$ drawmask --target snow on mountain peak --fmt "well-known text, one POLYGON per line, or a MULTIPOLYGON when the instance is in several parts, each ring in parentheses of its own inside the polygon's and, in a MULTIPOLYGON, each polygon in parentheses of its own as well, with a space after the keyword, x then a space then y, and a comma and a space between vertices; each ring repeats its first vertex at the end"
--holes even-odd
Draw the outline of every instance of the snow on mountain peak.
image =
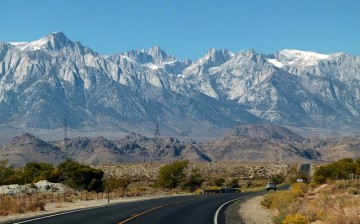
POLYGON ((29 42, 9 42, 9 44, 15 46, 27 44, 29 42))
POLYGON ((267 59, 268 62, 279 68, 285 67, 284 66, 284 64, 276 59, 267 59))
POLYGON ((278 52, 280 54, 290 59, 296 59, 311 60, 321 60, 329 58, 330 55, 321 54, 313 52, 296 50, 285 49, 278 52))
POLYGON ((50 48, 51 49, 59 48, 62 45, 64 45, 70 42, 72 42, 61 32, 54 32, 39 39, 31 42, 10 42, 10 44, 16 47, 20 50, 32 50, 32 51, 50 48))
POLYGON ((275 66, 279 68, 281 68, 288 65, 292 66, 313 66, 318 64, 320 60, 330 60, 342 54, 343 53, 338 53, 329 55, 306 51, 294 50, 285 49, 280 51, 275 55, 275 58, 268 58, 267 61, 275 66))

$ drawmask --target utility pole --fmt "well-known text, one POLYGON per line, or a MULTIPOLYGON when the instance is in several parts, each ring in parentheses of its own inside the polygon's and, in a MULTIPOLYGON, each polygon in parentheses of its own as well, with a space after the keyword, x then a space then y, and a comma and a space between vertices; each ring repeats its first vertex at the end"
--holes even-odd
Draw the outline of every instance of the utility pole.
POLYGON ((64 144, 64 148, 65 158, 68 159, 68 155, 67 140, 67 133, 68 125, 66 117, 64 120, 64 125, 63 123, 64 127, 64 138, 63 142, 64 144))
POLYGON ((156 128, 154 138, 154 143, 155 149, 160 149, 160 140, 161 142, 160 138, 160 134, 158 122, 156 124, 156 128))

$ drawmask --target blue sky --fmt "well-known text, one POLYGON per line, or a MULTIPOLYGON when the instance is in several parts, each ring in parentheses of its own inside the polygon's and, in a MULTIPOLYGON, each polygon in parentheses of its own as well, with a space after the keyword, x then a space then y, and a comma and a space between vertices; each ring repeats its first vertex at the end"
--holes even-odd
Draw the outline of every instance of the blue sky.
POLYGON ((223 0, 219 1, 203 0, 113 0, 61 0, 57 1, 45 0, 0 0, 0 42, 21 41, 32 41, 52 32, 63 31, 71 40, 78 41, 85 45, 102 54, 118 53, 133 49, 149 48, 158 44, 162 49, 180 59, 195 59, 200 57, 211 48, 226 48, 234 52, 250 49, 263 53, 274 53, 282 49, 295 49, 313 51, 326 54, 338 52, 346 52, 351 54, 360 55, 360 0, 354 0, 243 0, 223 0))

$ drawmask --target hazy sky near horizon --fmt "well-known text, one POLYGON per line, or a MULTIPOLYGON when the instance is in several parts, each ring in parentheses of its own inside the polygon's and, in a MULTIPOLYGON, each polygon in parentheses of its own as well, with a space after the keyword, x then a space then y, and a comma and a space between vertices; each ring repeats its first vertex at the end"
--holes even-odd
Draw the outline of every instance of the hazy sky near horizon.
POLYGON ((226 48, 234 52, 250 49, 263 53, 274 53, 282 49, 296 49, 328 54, 338 52, 344 52, 360 56, 360 0, 260 0, 256 1, 244 0, 224 0, 220 1, 202 0, 67 0, 56 1, 45 0, 0 0, 1 15, 0 24, 0 42, 24 42, 36 40, 52 32, 61 31, 69 38, 74 41, 78 41, 101 54, 107 54, 118 53, 134 49, 147 49, 157 44, 166 52, 180 59, 196 59, 202 56, 211 48, 226 48))

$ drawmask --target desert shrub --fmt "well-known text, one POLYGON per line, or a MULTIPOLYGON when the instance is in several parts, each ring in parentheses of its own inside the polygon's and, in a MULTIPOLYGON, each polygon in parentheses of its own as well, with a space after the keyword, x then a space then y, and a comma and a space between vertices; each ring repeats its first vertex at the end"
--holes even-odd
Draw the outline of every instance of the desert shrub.
POLYGON ((225 181, 225 179, 223 178, 216 178, 215 180, 214 178, 214 182, 213 180, 214 185, 220 187, 224 185, 225 181))
POLYGON ((239 183, 239 179, 238 178, 234 178, 232 179, 227 183, 227 187, 232 188, 239 188, 241 187, 239 183))
POLYGON ((283 191, 278 193, 277 197, 274 198, 273 202, 271 207, 272 207, 280 211, 286 210, 291 203, 294 202, 298 194, 293 192, 287 192, 283 191))
POLYGON ((268 208, 277 209, 281 211, 285 209, 293 202, 299 197, 303 197, 305 192, 306 186, 306 184, 302 183, 295 183, 294 185, 293 183, 291 190, 287 191, 279 191, 264 195, 261 204, 266 207, 268 208))
POLYGON ((332 163, 325 166, 319 167, 314 174, 313 179, 314 182, 320 184, 324 183, 329 179, 333 180, 342 179, 347 179, 351 173, 358 174, 360 174, 360 164, 358 161, 359 159, 355 161, 353 159, 349 158, 345 158, 332 163))
POLYGON ((302 209, 301 203, 298 200, 299 197, 303 197, 305 193, 306 189, 306 184, 302 183, 296 183, 292 185, 291 190, 287 191, 279 191, 270 193, 263 196, 263 200, 261 202, 262 205, 268 208, 277 210, 277 215, 272 217, 272 221, 276 224, 281 224, 289 214, 296 213, 302 209))
POLYGON ((291 185, 293 186, 292 187, 290 192, 296 197, 303 197, 307 190, 307 185, 304 183, 295 183, 291 185))
POLYGON ((276 224, 282 224, 286 216, 286 213, 284 212, 279 212, 278 214, 273 216, 272 219, 273 223, 276 224))
POLYGON ((184 170, 188 165, 189 162, 186 160, 184 161, 175 161, 169 164, 167 164, 161 167, 158 173, 156 180, 156 186, 164 188, 171 188, 169 189, 175 188, 183 181, 185 177, 184 170))
POLYGON ((201 176, 197 170, 192 170, 190 174, 186 179, 184 185, 185 188, 189 188, 191 192, 193 192, 197 189, 201 187, 201 186, 204 181, 201 176))
POLYGON ((310 224, 310 223, 306 216, 303 215, 298 213, 294 213, 296 214, 290 214, 286 215, 286 216, 282 223, 285 224, 310 224))
POLYGON ((261 203, 262 205, 268 208, 275 209, 281 211, 287 208, 288 205, 295 200, 295 196, 290 192, 280 191, 276 192, 275 192, 265 195, 261 203))
POLYGON ((39 211, 44 211, 45 209, 45 203, 41 201, 36 201, 34 202, 33 202, 26 207, 26 211, 32 211, 30 212, 39 211))
POLYGON ((125 191, 127 189, 131 182, 129 178, 127 177, 120 178, 112 177, 105 180, 105 184, 106 188, 110 190, 111 191, 118 189, 122 189, 120 190, 125 191))
POLYGON ((219 190, 222 188, 215 186, 208 186, 204 189, 207 190, 219 190))
POLYGON ((354 195, 359 194, 359 189, 353 187, 349 187, 347 191, 351 194, 353 194, 354 195))
POLYGON ((275 198, 274 193, 276 192, 272 193, 271 193, 263 196, 263 198, 261 202, 261 205, 269 209, 270 209, 274 200, 274 196, 275 198))
POLYGON ((308 184, 308 188, 313 189, 317 187, 318 185, 313 182, 312 182, 308 184))
POLYGON ((276 184, 280 184, 284 182, 285 178, 283 175, 277 174, 275 176, 271 177, 270 181, 276 183, 276 184))
POLYGON ((246 184, 247 188, 249 188, 253 185, 253 181, 251 180, 247 180, 246 184))
POLYGON ((331 185, 331 189, 335 192, 335 191, 339 191, 344 190, 350 186, 350 183, 345 180, 339 180, 335 182, 331 185))

